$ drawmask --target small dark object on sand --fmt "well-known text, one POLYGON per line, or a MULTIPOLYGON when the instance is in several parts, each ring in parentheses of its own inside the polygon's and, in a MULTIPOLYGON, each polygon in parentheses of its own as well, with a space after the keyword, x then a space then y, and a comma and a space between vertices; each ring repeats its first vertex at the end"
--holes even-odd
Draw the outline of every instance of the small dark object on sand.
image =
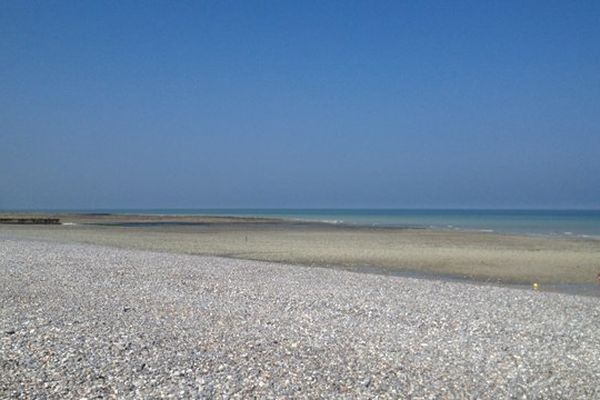
POLYGON ((21 217, 0 217, 0 224, 41 224, 46 225, 51 224, 55 225, 56 224, 60 224, 59 218, 47 218, 25 217, 27 218, 21 217))

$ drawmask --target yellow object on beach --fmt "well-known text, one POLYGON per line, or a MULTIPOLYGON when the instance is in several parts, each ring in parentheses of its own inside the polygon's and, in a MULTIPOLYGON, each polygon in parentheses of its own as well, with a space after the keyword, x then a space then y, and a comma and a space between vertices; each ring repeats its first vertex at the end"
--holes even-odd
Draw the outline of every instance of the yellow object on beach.
POLYGON ((533 283, 533 289, 537 291, 539 288, 539 287, 538 283, 533 283))

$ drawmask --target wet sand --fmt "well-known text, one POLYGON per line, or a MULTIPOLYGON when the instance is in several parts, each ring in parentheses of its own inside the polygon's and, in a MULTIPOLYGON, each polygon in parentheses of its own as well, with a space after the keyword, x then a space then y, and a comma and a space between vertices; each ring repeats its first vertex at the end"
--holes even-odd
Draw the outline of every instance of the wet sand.
POLYGON ((262 218, 178 216, 85 215, 49 215, 45 217, 59 217, 63 226, 32 226, 0 225, 0 236, 16 238, 97 244, 126 248, 224 257, 324 267, 334 267, 366 272, 415 275, 530 285, 534 282, 540 282, 542 289, 561 285, 574 291, 586 291, 594 293, 598 287, 597 276, 600 271, 600 240, 520 236, 477 232, 448 231, 425 229, 376 228, 301 222, 262 218))

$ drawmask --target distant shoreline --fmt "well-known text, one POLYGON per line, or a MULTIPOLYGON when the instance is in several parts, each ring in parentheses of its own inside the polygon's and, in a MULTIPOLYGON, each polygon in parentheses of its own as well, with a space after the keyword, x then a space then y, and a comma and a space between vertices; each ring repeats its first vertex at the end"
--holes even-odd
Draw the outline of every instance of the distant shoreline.
POLYGON ((142 226, 146 222, 157 225, 165 223, 170 225, 183 224, 225 222, 245 223, 249 222, 301 224, 322 224, 352 228, 385 229, 430 229, 442 231, 451 231, 500 234, 501 235, 596 240, 600 240, 600 210, 567 209, 555 210, 542 209, 538 210, 478 209, 469 210, 417 209, 284 209, 236 209, 180 210, 176 209, 116 210, 28 211, 0 211, 0 217, 37 218, 58 218, 66 223, 103 224, 118 225, 120 221, 130 226, 138 224, 142 226))

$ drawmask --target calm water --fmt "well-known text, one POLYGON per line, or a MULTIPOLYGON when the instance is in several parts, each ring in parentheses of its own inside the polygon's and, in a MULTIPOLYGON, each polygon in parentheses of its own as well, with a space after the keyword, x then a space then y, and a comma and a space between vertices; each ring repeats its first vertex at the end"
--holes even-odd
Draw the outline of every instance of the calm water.
POLYGON ((96 210, 92 212, 123 213, 211 215, 278 217, 299 220, 391 227, 424 227, 428 228, 491 231, 503 233, 520 233, 538 235, 551 235, 589 237, 600 237, 600 210, 418 210, 396 209, 151 209, 139 210, 130 209, 126 210, 96 210))

